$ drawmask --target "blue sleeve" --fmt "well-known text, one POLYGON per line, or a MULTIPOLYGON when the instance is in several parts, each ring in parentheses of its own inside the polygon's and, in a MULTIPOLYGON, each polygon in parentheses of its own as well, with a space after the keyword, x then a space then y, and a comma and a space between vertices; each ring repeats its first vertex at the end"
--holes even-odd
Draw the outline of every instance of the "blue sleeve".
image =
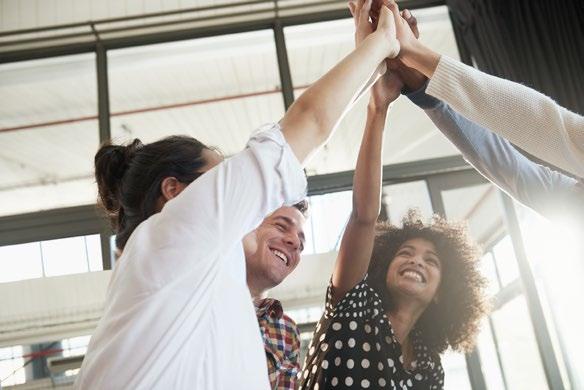
POLYGON ((575 213, 584 216, 584 186, 575 179, 546 167, 533 162, 516 150, 510 142, 460 115, 444 102, 426 94, 424 87, 407 95, 410 100, 424 110, 431 120, 446 137, 459 149, 466 161, 470 163, 475 169, 505 192, 518 201, 551 219, 573 215, 575 213))

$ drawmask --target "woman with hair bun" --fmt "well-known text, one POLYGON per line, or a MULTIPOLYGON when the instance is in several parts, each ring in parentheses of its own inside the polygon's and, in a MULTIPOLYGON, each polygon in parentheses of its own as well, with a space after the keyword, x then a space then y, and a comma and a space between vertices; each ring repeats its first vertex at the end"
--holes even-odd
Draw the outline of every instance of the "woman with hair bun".
POLYGON ((103 315, 92 337, 75 385, 79 389, 267 389, 269 385, 261 338, 246 280, 244 256, 241 241, 268 213, 285 204, 292 205, 304 197, 306 186, 302 165, 330 136, 343 114, 381 62, 388 57, 395 57, 399 51, 393 18, 388 8, 381 12, 378 29, 369 35, 361 45, 303 93, 277 124, 268 125, 252 135, 245 150, 226 160, 200 142, 190 137, 170 137, 144 146, 137 140, 127 146, 103 145, 96 154, 95 165, 101 203, 110 215, 117 236, 116 242, 120 255, 110 281, 103 315))

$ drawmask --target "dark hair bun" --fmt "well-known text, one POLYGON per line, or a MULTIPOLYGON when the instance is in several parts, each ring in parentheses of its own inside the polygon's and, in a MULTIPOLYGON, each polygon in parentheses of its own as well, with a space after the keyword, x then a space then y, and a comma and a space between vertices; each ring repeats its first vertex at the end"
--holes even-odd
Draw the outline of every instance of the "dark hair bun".
POLYGON ((99 200, 101 204, 113 221, 117 220, 117 215, 120 211, 121 206, 120 201, 120 190, 123 177, 136 153, 143 145, 139 139, 134 139, 128 146, 114 145, 110 143, 103 144, 97 152, 94 160, 96 181, 98 186, 99 200))

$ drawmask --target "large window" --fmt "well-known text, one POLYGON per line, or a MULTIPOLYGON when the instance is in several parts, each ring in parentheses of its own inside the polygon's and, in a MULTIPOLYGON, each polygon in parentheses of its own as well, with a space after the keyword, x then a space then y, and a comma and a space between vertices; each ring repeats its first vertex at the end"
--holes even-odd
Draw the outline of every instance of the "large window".
POLYGON ((47 209, 95 203, 96 191, 93 181, 93 158, 98 145, 96 72, 94 53, 0 65, 0 146, 0 216, 38 211, 47 209))
POLYGON ((8 386, 20 384, 25 382, 25 372, 23 366, 24 365, 23 350, 22 346, 12 346, 10 347, 0 348, 0 386, 8 386))
POLYGON ((231 155, 243 149, 252 131, 268 122, 276 122, 283 116, 284 108, 280 85, 275 45, 272 31, 253 32, 111 51, 108 55, 113 140, 125 141, 138 137, 144 142, 151 142, 169 135, 181 134, 193 136, 208 145, 217 147, 226 155, 231 155))
MULTIPOLYGON (((296 96, 300 95, 306 88, 330 69, 354 48, 354 23, 350 18, 331 22, 303 25, 285 28, 286 41, 292 79, 296 96)), ((456 155, 460 153, 441 134, 425 114, 403 95, 396 101, 389 114, 385 135, 383 162, 387 164, 456 155)), ((311 162, 307 169, 309 174, 320 174, 353 169, 359 147, 366 114, 367 93, 345 117, 325 150, 321 151, 311 162)), ((413 11, 420 24, 421 40, 437 50, 454 58, 459 57, 446 6, 413 11)))
POLYGON ((0 283, 16 281, 33 278, 54 276, 103 270, 100 237, 99 235, 82 236, 0 247, 0 283))

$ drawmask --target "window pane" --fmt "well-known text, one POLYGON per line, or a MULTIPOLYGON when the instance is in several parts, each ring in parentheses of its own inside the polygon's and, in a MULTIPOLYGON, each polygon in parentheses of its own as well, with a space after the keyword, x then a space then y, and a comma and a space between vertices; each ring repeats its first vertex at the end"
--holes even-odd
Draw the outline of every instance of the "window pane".
POLYGON ((465 358, 463 354, 448 351, 441 356, 441 357, 445 375, 445 382, 444 386, 445 390, 471 390, 471 387, 467 371, 465 358))
MULTIPOLYGON (((584 311, 575 308, 582 306, 581 299, 584 295, 584 285, 582 281, 584 277, 584 244, 581 235, 576 227, 555 223, 551 223, 536 213, 522 206, 518 206, 518 213, 523 237, 528 258, 532 266, 534 275, 540 288, 540 294, 543 298, 548 315, 553 318, 553 323, 548 325, 555 325, 557 340, 556 348, 563 351, 563 359, 574 389, 584 388, 584 348, 584 335, 582 331, 584 327, 584 311)), ((553 336, 552 341, 556 340, 553 336)))
POLYGON ((492 314, 493 321, 506 380, 509 389, 528 389, 532 390, 547 389, 546 380, 528 311, 524 295, 522 295, 514 299, 492 314))
POLYGON ((497 344, 493 337, 492 329, 489 320, 486 318, 481 327, 481 331, 477 341, 482 371, 488 390, 496 390, 505 389, 503 374, 498 358, 497 344))
POLYGON ((481 272, 483 276, 487 278, 488 283, 487 290, 487 295, 492 298, 500 289, 499 281, 497 275, 494 259, 491 252, 487 252, 489 253, 485 253, 481 260, 481 272))
POLYGON ((98 144, 96 75, 94 54, 79 55, 13 63, 0 66, 0 143, 3 147, 0 153, 0 215, 18 214, 52 208, 94 203, 96 198, 95 185, 92 176, 93 168, 92 163, 98 144))
POLYGON ((144 142, 151 142, 169 135, 180 134, 193 136, 208 145, 218 147, 226 155, 231 155, 243 149, 252 131, 267 122, 278 122, 284 112, 273 32, 269 31, 253 32, 131 48, 108 52, 112 119, 112 136, 117 141, 124 141, 138 137, 144 142))
POLYGON ((41 259, 41 255, 40 242, 30 243, 0 247, 0 283, 9 282, 41 277, 43 276, 43 267, 41 259))
POLYGON ((85 241, 88 258, 89 268, 90 271, 99 271, 103 270, 103 263, 101 249, 101 243, 100 234, 85 236, 85 241))
POLYGON ((467 221, 472 237, 480 243, 485 243, 490 241, 503 227, 503 216, 498 193, 495 187, 490 184, 483 184, 479 185, 471 186, 449 190, 441 192, 446 215, 450 219, 467 221))
POLYGON ((424 217, 429 218, 432 214, 432 208, 427 186, 424 180, 412 182, 383 186, 383 201, 387 207, 388 219, 392 224, 400 224, 402 217, 404 217, 409 209, 414 208, 418 209, 424 217))
POLYGON ((45 276, 54 276, 85 272, 89 272, 86 250, 85 241, 83 237, 72 237, 68 238, 46 241, 42 242, 43 259, 45 267, 45 276))
POLYGON ((81 355, 84 355, 87 349, 91 336, 92 335, 83 336, 75 337, 63 340, 62 342, 63 356, 65 357, 81 355))
MULTIPOLYGON (((351 18, 335 21, 289 27, 285 28, 285 33, 292 78, 296 96, 300 95, 307 87, 323 75, 354 48, 354 24, 351 18)), ((405 97, 401 97, 396 101, 389 114, 384 145, 383 163, 387 164, 460 154, 436 128, 426 115, 405 97)), ((308 174, 321 174, 353 169, 356 160, 365 121, 368 96, 364 96, 346 116, 340 124, 336 134, 329 140, 327 148, 314 157, 307 168, 308 174)), ((435 7, 414 11, 421 33, 421 40, 440 52, 458 58, 456 45, 446 7, 435 7)))
POLYGON ((22 346, 12 346, 14 347, 0 348, 0 374, 1 386, 10 386, 25 383, 24 359, 22 357, 23 351, 22 346))
POLYGON ((496 263, 497 270, 501 281, 502 285, 505 286, 519 277, 518 265, 515 256, 513 247, 510 236, 506 235, 501 241, 494 246, 493 251, 496 263))
POLYGON ((306 251, 302 254, 323 253, 338 249, 341 237, 352 209, 352 191, 343 191, 328 194, 312 196, 309 198, 310 206, 310 216, 305 233, 307 237, 306 251), (309 252, 312 248, 313 252, 309 252))

